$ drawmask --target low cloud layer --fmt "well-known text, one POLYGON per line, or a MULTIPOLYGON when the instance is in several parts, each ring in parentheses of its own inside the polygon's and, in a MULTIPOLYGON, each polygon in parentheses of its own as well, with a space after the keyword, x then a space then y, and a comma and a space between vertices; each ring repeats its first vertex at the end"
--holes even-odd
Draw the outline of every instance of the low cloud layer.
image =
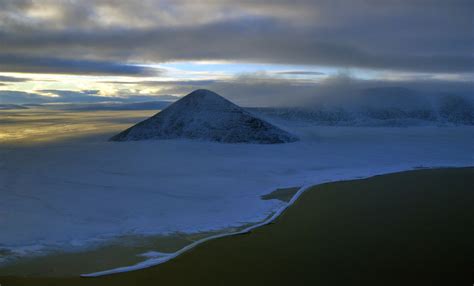
POLYGON ((435 80, 398 81, 372 80, 362 80, 343 74, 326 78, 320 81, 286 79, 260 74, 245 74, 224 80, 139 81, 135 82, 108 81, 106 83, 115 84, 127 87, 137 86, 141 88, 125 88, 119 91, 119 95, 114 97, 101 95, 99 90, 83 90, 79 91, 51 89, 31 92, 21 92, 10 90, 0 91, 0 104, 48 103, 88 103, 113 101, 120 102, 138 102, 160 100, 176 100, 175 95, 182 96, 196 89, 204 88, 213 90, 236 103, 243 106, 251 106, 264 107, 268 106, 291 107, 309 107, 313 105, 338 103, 349 104, 361 99, 359 95, 368 91, 381 102, 385 101, 389 104, 396 104, 397 99, 410 100, 411 96, 415 101, 417 96, 438 97, 448 95, 455 95, 473 99, 474 83, 469 81, 461 82, 455 82, 435 80), (159 90, 159 92, 143 95, 132 91, 146 89, 159 90))
POLYGON ((5 72, 15 72, 58 74, 96 75, 110 75, 133 76, 138 76, 155 75, 159 73, 159 70, 155 70, 150 68, 134 65, 106 61, 90 60, 78 60, 49 57, 9 55, 4 55, 0 54, 0 71, 5 72))
POLYGON ((38 90, 34 92, 25 92, 10 90, 0 90, 0 104, 48 104, 69 103, 73 104, 88 103, 101 103, 106 102, 129 103, 157 101, 173 101, 177 99, 177 97, 170 95, 153 95, 125 94, 113 97, 109 96, 103 96, 99 95, 97 90, 84 90, 80 91, 68 90, 38 90))
POLYGON ((12 77, 8 76, 0 76, 0 82, 25 82, 31 80, 27 78, 12 77))

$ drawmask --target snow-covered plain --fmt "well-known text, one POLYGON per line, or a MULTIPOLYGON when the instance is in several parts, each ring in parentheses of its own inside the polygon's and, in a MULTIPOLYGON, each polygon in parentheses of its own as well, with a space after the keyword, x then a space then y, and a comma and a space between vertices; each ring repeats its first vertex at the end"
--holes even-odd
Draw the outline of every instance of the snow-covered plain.
MULTIPOLYGON (((284 204, 276 200, 261 200, 260 196, 281 187, 301 186, 344 179, 349 179, 421 167, 474 166, 474 127, 409 127, 405 128, 323 127, 285 121, 273 122, 300 137, 301 141, 287 144, 264 145, 250 144, 225 144, 184 140, 166 140, 127 142, 106 142, 110 135, 123 128, 122 123, 104 133, 84 133, 73 138, 23 145, 0 142, 0 249, 12 251, 11 255, 28 255, 56 249, 72 249, 90 245, 118 236, 133 234, 157 234, 217 230, 263 220, 284 204)), ((109 119, 101 118, 101 125, 105 121, 116 122, 111 114, 109 119)), ((84 113, 85 118, 93 113, 84 113)))

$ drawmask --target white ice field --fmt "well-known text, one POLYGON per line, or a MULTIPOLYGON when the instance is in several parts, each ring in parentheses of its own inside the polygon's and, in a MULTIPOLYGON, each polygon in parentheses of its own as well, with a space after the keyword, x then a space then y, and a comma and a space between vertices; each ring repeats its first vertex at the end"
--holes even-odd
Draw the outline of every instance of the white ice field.
POLYGON ((276 200, 263 200, 259 197, 281 187, 300 186, 344 179, 350 179, 422 167, 474 166, 474 127, 463 126, 457 127, 324 127, 286 121, 276 122, 278 126, 300 137, 301 141, 287 144, 265 145, 243 144, 226 144, 180 140, 128 142, 107 142, 109 136, 154 112, 78 112, 42 114, 32 111, 10 111, 7 115, 23 119, 0 122, 0 250, 13 256, 35 254, 57 249, 76 249, 126 234, 167 234, 175 232, 195 232, 220 229, 261 221, 284 204, 276 200), (49 120, 55 116, 62 120, 49 120))

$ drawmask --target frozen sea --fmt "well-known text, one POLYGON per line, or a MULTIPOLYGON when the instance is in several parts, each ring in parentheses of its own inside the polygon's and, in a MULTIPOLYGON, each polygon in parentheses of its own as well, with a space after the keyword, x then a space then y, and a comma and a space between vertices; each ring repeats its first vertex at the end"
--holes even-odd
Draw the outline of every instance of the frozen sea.
POLYGON ((282 206, 283 202, 275 200, 262 200, 260 196, 271 192, 277 188, 299 186, 368 176, 423 167, 474 166, 474 126, 444 127, 429 126, 415 127, 329 127, 286 121, 277 122, 278 126, 299 136, 302 140, 294 143, 273 145, 225 144, 184 140, 172 140, 129 142, 107 142, 109 137, 133 123, 154 113, 150 111, 73 112, 21 110, 2 113, 0 123, 0 248, 16 256, 35 254, 51 250, 64 250, 91 245, 122 235, 186 233, 222 229, 261 221, 282 206))

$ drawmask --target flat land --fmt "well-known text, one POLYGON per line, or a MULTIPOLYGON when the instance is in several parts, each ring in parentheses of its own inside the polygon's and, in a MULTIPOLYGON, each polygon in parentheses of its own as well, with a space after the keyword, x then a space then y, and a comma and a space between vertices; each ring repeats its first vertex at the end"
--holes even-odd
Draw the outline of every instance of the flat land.
POLYGON ((213 240, 165 264, 138 271, 96 278, 67 277, 63 278, 0 277, 1 286, 20 285, 339 285, 471 285, 474 281, 474 168, 443 169, 410 171, 358 180, 319 185, 308 191, 286 212, 275 223, 256 230, 249 234, 213 240))

